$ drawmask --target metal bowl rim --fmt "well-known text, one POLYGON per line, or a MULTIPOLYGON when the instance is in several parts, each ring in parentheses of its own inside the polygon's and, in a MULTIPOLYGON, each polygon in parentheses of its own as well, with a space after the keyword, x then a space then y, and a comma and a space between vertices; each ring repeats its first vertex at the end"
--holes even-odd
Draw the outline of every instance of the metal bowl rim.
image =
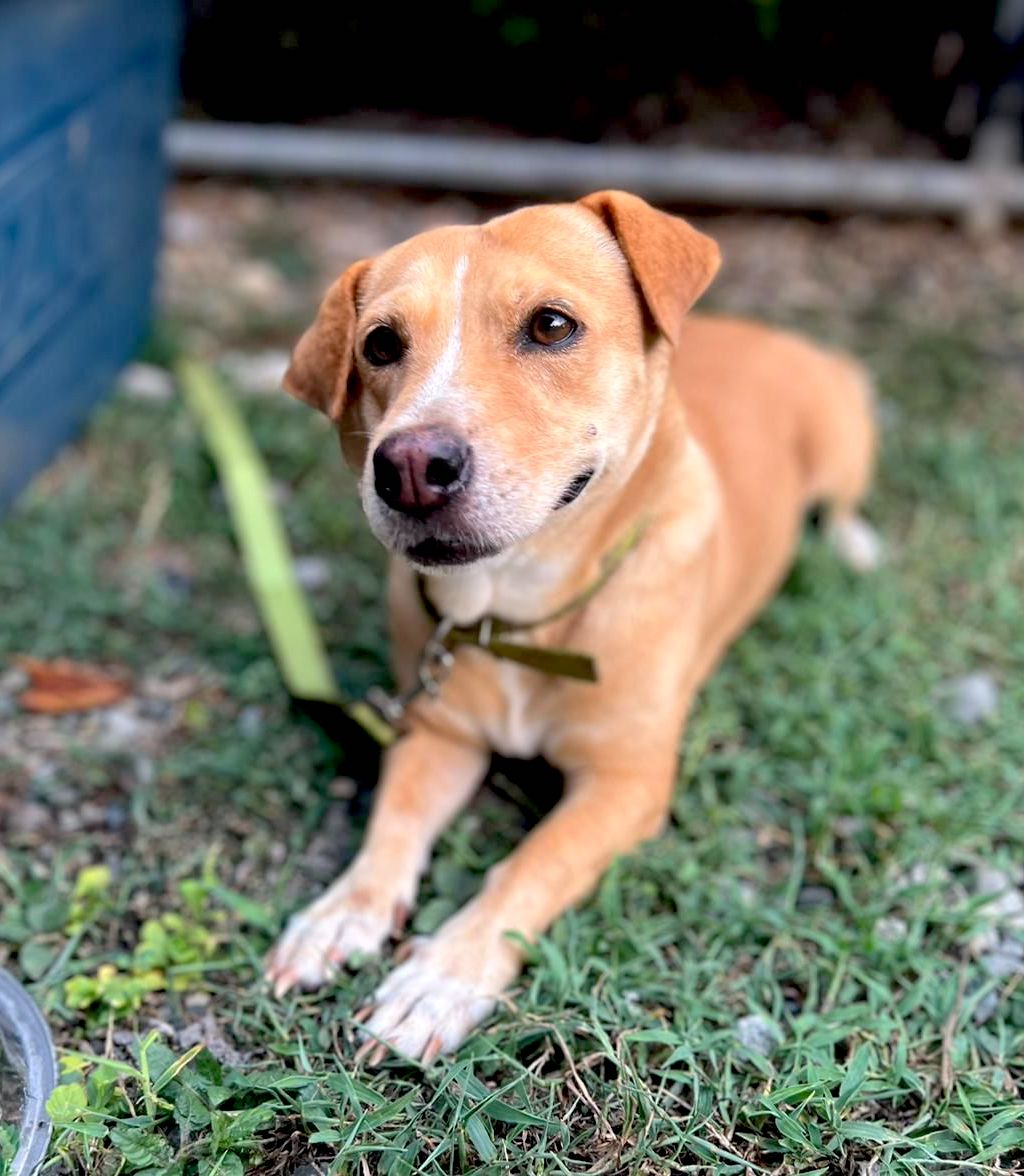
POLYGON ((26 990, 8 973, 0 968, 0 1033, 17 1046, 25 1065, 23 1107, 19 1145, 10 1176, 30 1176, 45 1157, 52 1127, 44 1105, 57 1084, 58 1072, 55 1053, 50 1030, 41 1012, 26 990))

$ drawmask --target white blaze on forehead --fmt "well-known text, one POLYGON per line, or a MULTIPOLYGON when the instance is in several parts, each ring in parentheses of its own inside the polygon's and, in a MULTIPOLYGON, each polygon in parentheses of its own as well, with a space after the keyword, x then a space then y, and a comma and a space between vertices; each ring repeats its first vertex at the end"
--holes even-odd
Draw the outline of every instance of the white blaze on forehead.
POLYGON ((406 415, 416 414, 445 395, 451 389, 454 378, 458 370, 462 347, 463 305, 463 292, 465 276, 468 266, 468 256, 464 255, 458 259, 453 272, 451 301, 454 309, 449 337, 440 355, 407 409, 406 415))

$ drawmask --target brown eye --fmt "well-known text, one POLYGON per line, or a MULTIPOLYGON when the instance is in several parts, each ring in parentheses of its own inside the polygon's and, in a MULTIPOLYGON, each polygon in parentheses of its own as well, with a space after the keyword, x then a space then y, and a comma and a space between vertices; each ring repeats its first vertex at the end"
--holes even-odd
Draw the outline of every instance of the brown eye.
POLYGON ((562 343, 574 335, 578 328, 578 324, 568 316, 552 308, 542 308, 533 315, 528 328, 529 337, 534 343, 544 346, 550 346, 562 343))
POLYGON ((401 338, 393 328, 382 325, 373 329, 366 337, 363 347, 363 355, 372 365, 380 367, 395 363, 403 357, 405 346, 401 338))

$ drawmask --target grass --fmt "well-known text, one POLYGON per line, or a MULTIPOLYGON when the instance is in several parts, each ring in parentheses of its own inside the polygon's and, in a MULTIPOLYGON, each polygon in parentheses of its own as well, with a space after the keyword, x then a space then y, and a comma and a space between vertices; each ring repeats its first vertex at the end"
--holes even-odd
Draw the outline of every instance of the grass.
MULTIPOLYGON (((287 705, 244 586, 210 463, 180 402, 156 406, 115 399, 97 416, 87 438, 36 484, 0 528, 0 668, 16 652, 97 660, 131 668, 139 693, 128 735, 105 717, 4 720, 0 739, 0 960, 31 984, 60 1040, 65 1081, 50 1106, 57 1124, 48 1172, 234 1175, 238 1173, 931 1172, 1018 1170, 1024 1162, 1024 992, 1019 976, 990 977, 978 955, 998 916, 974 886, 979 865, 1018 869, 1024 845, 1023 611, 1024 413, 1008 367, 958 334, 891 317, 881 305, 846 328, 881 376, 888 423, 883 464, 871 511, 894 552, 890 565, 868 580, 851 577, 809 529, 788 583, 704 691, 686 736, 671 831, 641 853, 618 862, 589 902, 560 920, 538 945, 509 1010, 493 1018, 457 1055, 424 1072, 393 1058, 375 1073, 353 1070, 351 1014, 388 965, 373 963, 324 992, 274 1001, 259 983, 259 962, 286 913, 317 892, 351 853, 367 810, 367 788, 350 786, 343 752, 287 705), (1002 685, 999 717, 974 727, 956 726, 937 701, 944 681, 983 668, 1002 685), (769 1026, 768 1053, 741 1044, 736 1023, 753 1013, 769 1026)), ((282 400, 247 399, 245 412, 283 492, 286 521, 298 550, 328 555, 333 576, 314 604, 341 678, 353 692, 386 677, 378 582, 383 560, 365 530, 332 438, 309 413, 282 400)), ((414 926, 428 932, 459 904, 531 821, 531 792, 499 779, 442 839, 414 926)))

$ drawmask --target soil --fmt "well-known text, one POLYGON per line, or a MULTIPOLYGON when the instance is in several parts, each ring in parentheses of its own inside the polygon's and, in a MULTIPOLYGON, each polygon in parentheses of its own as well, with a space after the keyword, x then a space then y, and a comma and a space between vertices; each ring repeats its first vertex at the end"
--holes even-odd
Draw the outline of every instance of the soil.
POLYGON ((20 1122, 22 1105, 23 1087, 22 1076, 7 1054, 2 1038, 0 1038, 0 1124, 20 1122))

